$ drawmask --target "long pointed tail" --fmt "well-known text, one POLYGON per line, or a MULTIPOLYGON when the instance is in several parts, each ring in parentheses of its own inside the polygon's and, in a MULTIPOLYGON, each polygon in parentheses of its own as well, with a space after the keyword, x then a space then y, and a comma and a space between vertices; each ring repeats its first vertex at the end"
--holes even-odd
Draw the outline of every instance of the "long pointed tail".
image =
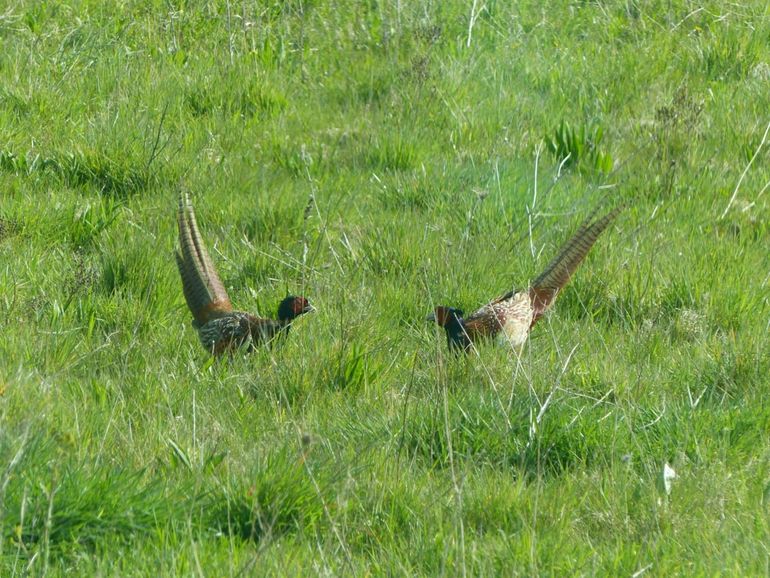
POLYGON ((180 250, 175 255, 182 282, 184 295, 189 308, 198 324, 203 324, 219 314, 232 311, 232 306, 226 291, 216 271, 200 235, 192 205, 186 193, 182 193, 179 198, 178 215, 179 238, 180 250))
POLYGON ((530 295, 534 311, 532 326, 541 317, 556 298, 557 294, 568 282, 571 276, 583 260, 601 234, 615 218, 623 208, 622 204, 603 217, 593 222, 596 210, 582 223, 578 230, 563 246, 558 254, 532 284, 530 290, 530 295))

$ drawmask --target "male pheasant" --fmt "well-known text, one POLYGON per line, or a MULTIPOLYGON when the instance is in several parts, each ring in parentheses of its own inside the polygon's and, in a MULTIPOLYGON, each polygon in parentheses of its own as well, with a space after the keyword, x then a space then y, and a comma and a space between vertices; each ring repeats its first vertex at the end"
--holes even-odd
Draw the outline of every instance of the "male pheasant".
POLYGON ((543 316, 601 234, 621 210, 622 205, 594 222, 595 211, 582 223, 578 230, 563 246, 557 255, 531 285, 528 290, 513 290, 485 305, 464 319, 462 310, 453 307, 439 306, 427 318, 445 329, 450 350, 467 352, 479 341, 498 338, 514 347, 524 345, 532 326, 543 316))
POLYGON ((216 271, 200 234, 191 202, 185 193, 179 198, 178 219, 180 250, 175 253, 178 268, 181 276, 184 295, 188 306, 194 318, 192 325, 197 329, 201 344, 216 357, 245 345, 250 352, 257 345, 266 343, 287 332, 294 318, 314 310, 305 297, 289 295, 278 306, 277 320, 260 318, 248 313, 234 310, 228 295, 216 271))

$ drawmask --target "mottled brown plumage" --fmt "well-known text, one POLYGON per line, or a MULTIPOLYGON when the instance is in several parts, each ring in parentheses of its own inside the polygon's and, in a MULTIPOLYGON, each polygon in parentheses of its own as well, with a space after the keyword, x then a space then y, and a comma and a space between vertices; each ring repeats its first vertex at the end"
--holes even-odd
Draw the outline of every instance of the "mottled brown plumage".
POLYGON ((499 337, 514 347, 522 345, 526 340, 530 329, 546 312, 601 234, 623 208, 619 207, 594 222, 595 211, 582 223, 578 230, 563 246, 557 255, 533 282, 528 290, 512 291, 478 309, 464 319, 460 310, 443 306, 438 307, 427 318, 445 328, 450 348, 457 351, 469 351, 477 341, 499 337))
POLYGON ((228 295, 218 275, 200 234, 192 205, 187 195, 182 193, 179 200, 178 215, 179 241, 180 249, 175 254, 186 302, 194 318, 193 325, 197 330, 203 346, 214 355, 230 352, 244 345, 251 351, 255 345, 269 342, 280 334, 286 332, 295 318, 314 309, 304 297, 288 296, 279 304, 277 320, 260 318, 248 313, 234 310, 228 295))

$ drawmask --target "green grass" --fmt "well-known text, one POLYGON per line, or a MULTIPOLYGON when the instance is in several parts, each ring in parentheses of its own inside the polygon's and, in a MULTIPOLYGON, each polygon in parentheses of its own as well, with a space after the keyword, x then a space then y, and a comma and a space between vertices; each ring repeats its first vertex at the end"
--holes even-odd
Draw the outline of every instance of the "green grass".
POLYGON ((770 256, 770 143, 763 141, 770 108, 770 12, 764 2, 475 2, 432 2, 291 0, 284 2, 13 2, 0 13, 0 575, 634 575, 759 575, 768 568, 770 469, 770 256), (472 308, 536 275, 594 206, 628 204, 533 334, 520 359, 504 348, 485 347, 466 360, 448 356, 443 334, 422 320, 436 303, 472 308), (174 260, 178 191, 191 192, 205 240, 236 306, 269 315, 288 292, 306 294, 316 306, 279 348, 213 363, 193 334, 174 260), (665 462, 678 472, 668 495, 660 486, 665 462))

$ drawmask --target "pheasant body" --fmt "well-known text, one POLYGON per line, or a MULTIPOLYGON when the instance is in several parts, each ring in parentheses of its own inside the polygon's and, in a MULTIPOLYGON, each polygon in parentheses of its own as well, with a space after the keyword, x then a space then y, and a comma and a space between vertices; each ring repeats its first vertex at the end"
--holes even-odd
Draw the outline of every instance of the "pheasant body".
POLYGON ((622 209, 618 208, 592 223, 593 213, 583 222, 578 230, 562 247, 557 255, 531 285, 528 290, 511 291, 483 306, 464 319, 461 310, 444 306, 438 306, 428 319, 434 321, 445 329, 450 350, 469 352, 475 343, 484 340, 494 339, 514 347, 520 347, 526 342, 530 329, 546 312, 601 234, 622 209))
POLYGON ((534 316, 534 309, 528 292, 519 291, 510 293, 480 308, 464 320, 464 329, 472 334, 471 340, 487 337, 497 337, 502 344, 508 343, 513 346, 520 346, 526 341, 534 316))
POLYGON ((179 200, 178 219, 180 250, 175 254, 186 302, 194 318, 192 325, 197 331, 203 347, 216 356, 246 346, 248 351, 252 351, 257 345, 268 343, 288 331, 294 318, 314 310, 305 297, 288 296, 279 304, 277 320, 260 318, 246 312, 233 310, 229 297, 216 271, 200 235, 193 208, 187 195, 181 195, 179 200))
POLYGON ((239 311, 232 312, 215 318, 201 325, 193 321, 193 326, 197 329, 200 340, 204 348, 216 355, 246 346, 248 351, 252 351, 257 344, 268 342, 275 338, 281 331, 288 331, 290 324, 267 319, 258 318, 251 314, 239 311))

